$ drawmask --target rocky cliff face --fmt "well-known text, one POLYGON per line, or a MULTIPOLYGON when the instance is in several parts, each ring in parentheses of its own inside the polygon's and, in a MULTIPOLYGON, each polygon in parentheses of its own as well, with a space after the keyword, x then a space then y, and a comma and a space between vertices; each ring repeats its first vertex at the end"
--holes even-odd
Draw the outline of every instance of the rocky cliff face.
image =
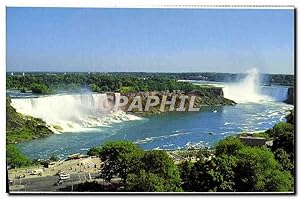
POLYGON ((288 97, 286 101, 284 101, 288 104, 289 104, 293 105, 294 103, 294 88, 293 87, 289 87, 288 92, 288 97))
POLYGON ((194 97, 195 95, 194 108, 200 108, 201 106, 216 105, 224 106, 225 105, 233 105, 237 104, 234 101, 224 98, 222 88, 215 87, 205 88, 189 92, 178 91, 170 92, 159 91, 147 92, 141 92, 122 94, 128 97, 129 102, 126 106, 121 108, 125 111, 127 111, 129 107, 133 100, 136 96, 140 96, 142 104, 144 110, 147 100, 148 96, 156 96, 162 101, 163 96, 167 96, 167 101, 171 101, 175 97, 175 108, 170 110, 170 105, 166 105, 162 111, 161 108, 161 102, 156 106, 149 108, 149 111, 145 112, 141 112, 140 110, 134 109, 131 111, 137 114, 144 115, 154 114, 158 114, 162 112, 174 111, 180 106, 181 100, 180 96, 185 96, 189 97, 185 101, 184 105, 186 112, 190 104, 193 95, 194 97))

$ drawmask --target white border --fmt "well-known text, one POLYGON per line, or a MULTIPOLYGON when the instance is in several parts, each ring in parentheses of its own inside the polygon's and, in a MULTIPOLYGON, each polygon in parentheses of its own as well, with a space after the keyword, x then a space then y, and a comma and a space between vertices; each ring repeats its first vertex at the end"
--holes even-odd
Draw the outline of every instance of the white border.
MULTIPOLYGON (((96 0, 19 0, 0 0, 0 70, 1 68, 0 77, 0 90, 1 88, 0 97, 0 120, 1 118, 0 127, 0 132, 1 136, 0 141, 0 145, 2 153, 0 156, 0 170, 1 174, 0 191, 0 198, 5 198, 9 196, 6 194, 5 159, 5 124, 6 120, 5 115, 5 92, 6 56, 6 26, 6 17, 5 12, 6 6, 13 7, 70 7, 77 8, 81 7, 88 8, 155 8, 202 9, 244 9, 242 8, 251 9, 253 8, 258 9, 293 9, 293 5, 297 8, 299 8, 300 0, 263 0, 265 1, 257 0, 236 0, 232 1, 218 0, 188 0, 190 1, 182 0, 128 0, 102 0, 104 1, 96 0), (227 7, 232 6, 234 7, 227 7)), ((299 192, 299 181, 297 180, 297 189, 299 192)), ((299 93, 299 85, 297 82, 297 93, 299 93)), ((297 143, 298 145, 300 135, 297 135, 297 143)), ((280 196, 280 198, 286 198, 290 196, 280 196)), ((168 198, 175 197, 173 196, 163 196, 168 198)), ((297 27, 299 27, 299 20, 297 20, 297 27)), ((297 157, 297 166, 299 162, 299 157, 297 157)), ((87 196, 77 196, 80 198, 84 198, 87 196)), ((299 51, 297 51, 297 57, 299 57, 299 51)), ((299 171, 297 173, 297 178, 298 180, 299 171)), ((218 198, 216 194, 213 198, 218 198)), ((42 196, 47 198, 52 196, 42 196)), ((297 125, 299 120, 297 116, 297 125)), ((105 198, 109 196, 101 196, 105 198)), ((125 196, 130 198, 133 196, 125 196)), ((118 194, 116 197, 121 197, 118 194)), ((26 196, 19 196, 23 198, 26 196)), ((204 195, 199 197, 205 197, 204 195)), ((26 197, 32 197, 31 195, 26 197)), ((74 197, 73 195, 68 197, 74 197)), ((253 198, 258 196, 252 196, 253 198)), ((297 74, 298 76, 299 68, 297 74)), ((299 16, 299 9, 298 14, 299 16)))

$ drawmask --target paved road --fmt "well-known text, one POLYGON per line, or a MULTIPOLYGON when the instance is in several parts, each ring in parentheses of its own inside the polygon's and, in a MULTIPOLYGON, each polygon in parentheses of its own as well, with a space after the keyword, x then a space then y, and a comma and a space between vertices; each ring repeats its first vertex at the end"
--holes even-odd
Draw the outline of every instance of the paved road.
MULTIPOLYGON (((84 173, 76 174, 75 173, 70 175, 70 179, 66 180, 64 180, 64 183, 58 186, 55 184, 59 181, 59 176, 51 176, 39 177, 20 179, 16 179, 10 186, 11 193, 12 192, 16 192, 20 191, 22 192, 26 191, 35 192, 51 192, 56 191, 61 188, 64 188, 73 184, 77 184, 90 179, 88 173, 84 173), (24 185, 22 186, 19 185, 24 185)), ((91 174, 91 178, 92 180, 99 177, 99 174, 91 174)))

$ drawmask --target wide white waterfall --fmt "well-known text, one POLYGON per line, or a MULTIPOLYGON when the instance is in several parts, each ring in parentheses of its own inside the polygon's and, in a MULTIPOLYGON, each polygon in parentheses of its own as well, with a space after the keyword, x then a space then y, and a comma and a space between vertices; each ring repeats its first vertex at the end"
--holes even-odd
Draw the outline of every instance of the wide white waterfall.
POLYGON ((225 84, 223 89, 224 95, 224 97, 233 100, 238 103, 257 102, 271 100, 273 99, 269 96, 265 95, 260 92, 261 87, 260 84, 258 71, 255 67, 247 72, 246 78, 237 83, 225 84))
POLYGON ((12 106, 20 113, 42 119, 49 125, 54 129, 61 131, 81 131, 84 129, 94 127, 107 126, 114 122, 118 122, 123 121, 139 119, 139 118, 125 113, 121 111, 114 111, 106 110, 109 105, 106 94, 99 94, 92 93, 88 94, 77 94, 55 95, 33 98, 22 98, 12 99, 12 106))

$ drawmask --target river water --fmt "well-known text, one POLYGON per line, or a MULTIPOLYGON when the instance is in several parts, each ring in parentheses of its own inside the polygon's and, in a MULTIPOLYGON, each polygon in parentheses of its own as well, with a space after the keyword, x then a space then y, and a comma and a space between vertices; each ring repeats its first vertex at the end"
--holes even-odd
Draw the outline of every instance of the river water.
MULTIPOLYGON (((109 115, 100 120, 104 125, 88 126, 80 129, 72 130, 67 130, 60 134, 55 134, 51 136, 17 144, 22 151, 31 158, 47 158, 52 155, 56 155, 61 158, 65 158, 68 154, 79 153, 86 153, 90 147, 98 146, 109 140, 118 140, 122 139, 132 141, 139 145, 145 149, 175 149, 193 147, 211 146, 226 136, 243 132, 250 132, 261 131, 269 128, 279 121, 285 121, 284 117, 293 106, 274 100, 269 101, 251 102, 240 103, 234 106, 212 106, 202 107, 199 112, 173 112, 150 116, 143 118, 138 118, 124 114, 119 119, 109 120, 112 116, 109 115)), ((39 98, 27 98, 14 98, 12 102, 16 104, 20 103, 24 106, 38 106, 32 102, 29 103, 28 99, 34 101, 39 98), (23 104, 25 99, 27 105, 23 104)), ((52 107, 52 112, 59 111, 52 107)))

